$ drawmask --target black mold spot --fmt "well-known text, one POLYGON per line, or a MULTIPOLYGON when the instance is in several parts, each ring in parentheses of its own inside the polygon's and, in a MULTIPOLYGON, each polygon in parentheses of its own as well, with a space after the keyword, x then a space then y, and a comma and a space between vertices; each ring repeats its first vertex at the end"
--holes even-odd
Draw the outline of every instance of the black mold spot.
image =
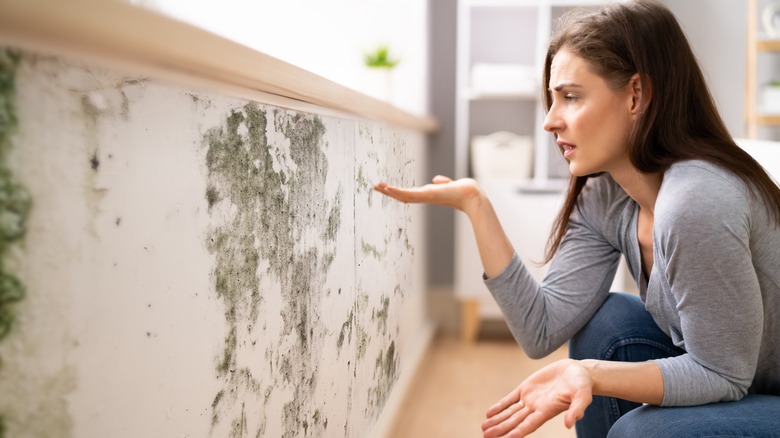
POLYGON ((100 162, 97 155, 97 151, 95 151, 90 159, 90 165, 93 171, 97 171, 99 167, 100 163, 100 162))
POLYGON ((219 200, 218 195, 218 194, 215 188, 211 186, 210 185, 207 189, 206 194, 206 198, 208 205, 209 211, 215 203, 219 200))

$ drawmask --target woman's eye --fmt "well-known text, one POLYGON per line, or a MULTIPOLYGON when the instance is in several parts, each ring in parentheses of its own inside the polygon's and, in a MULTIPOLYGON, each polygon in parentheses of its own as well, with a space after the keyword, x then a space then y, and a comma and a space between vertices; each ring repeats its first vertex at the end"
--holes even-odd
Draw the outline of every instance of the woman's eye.
POLYGON ((563 97, 568 101, 573 101, 577 100, 578 97, 575 95, 571 94, 567 94, 563 97))

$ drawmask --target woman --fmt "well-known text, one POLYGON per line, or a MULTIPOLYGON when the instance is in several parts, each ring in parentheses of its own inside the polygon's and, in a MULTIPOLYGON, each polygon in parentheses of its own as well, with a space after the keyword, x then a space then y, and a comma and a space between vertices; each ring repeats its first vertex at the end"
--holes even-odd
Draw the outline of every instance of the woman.
POLYGON ((575 424, 579 437, 724 436, 780 436, 780 197, 780 190, 759 164, 735 145, 719 116, 692 51, 674 16, 662 4, 639 0, 569 17, 551 41, 544 69, 546 117, 543 127, 554 135, 572 174, 567 197, 552 230, 547 258, 552 264, 541 286, 527 273, 502 229, 490 203, 473 180, 435 177, 432 184, 410 190, 379 183, 375 189, 400 201, 444 205, 463 211, 472 223, 489 289, 502 309, 514 336, 532 358, 545 356, 568 340, 571 359, 555 362, 532 375, 490 409, 482 428, 485 437, 525 436, 562 411, 567 428, 575 424), (642 297, 608 293, 621 254, 625 255, 642 297))

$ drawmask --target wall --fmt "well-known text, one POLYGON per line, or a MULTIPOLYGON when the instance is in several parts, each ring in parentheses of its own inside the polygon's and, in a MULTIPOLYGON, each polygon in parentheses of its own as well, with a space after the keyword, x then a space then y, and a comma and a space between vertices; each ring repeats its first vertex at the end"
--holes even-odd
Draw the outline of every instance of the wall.
POLYGON ((19 280, 27 293, 1 303, 11 331, 0 336, 0 436, 117 437, 162 436, 223 437, 382 436, 379 428, 430 333, 423 302, 425 278, 422 209, 374 196, 370 186, 382 178, 399 184, 418 184, 424 164, 424 135, 332 112, 302 111, 256 101, 262 95, 240 96, 213 89, 183 88, 161 80, 125 74, 66 59, 25 53, 19 58, 4 50, 0 59, 4 81, 0 144, 6 143, 1 164, 13 171, 3 177, 33 201, 29 216, 22 218, 9 202, 3 203, 3 223, 16 218, 26 231, 24 238, 4 247, 3 272, 19 280))
POLYGON ((747 2, 727 0, 692 0, 680 1, 662 0, 675 15, 686 34, 703 71, 718 108, 731 135, 737 137, 745 136, 744 107, 747 17, 746 13, 747 2))
POLYGON ((344 85, 366 93, 379 96, 376 80, 363 63, 363 54, 381 44, 389 44, 391 55, 402 60, 392 73, 392 95, 387 99, 397 106, 419 115, 428 115, 428 64, 427 27, 428 13, 427 2, 418 0, 264 0, 246 1, 242 0, 204 1, 180 0, 128 0, 228 38, 344 85))

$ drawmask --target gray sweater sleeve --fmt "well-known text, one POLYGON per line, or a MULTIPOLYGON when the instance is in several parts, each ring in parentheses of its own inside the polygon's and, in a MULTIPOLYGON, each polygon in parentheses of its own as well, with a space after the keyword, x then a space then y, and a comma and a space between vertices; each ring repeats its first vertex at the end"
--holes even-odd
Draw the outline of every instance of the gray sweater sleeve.
MULTIPOLYGON (((750 386, 756 371, 763 326, 763 308, 761 292, 750 250, 751 223, 754 219, 750 202, 752 198, 741 181, 716 169, 691 163, 668 170, 656 204, 654 230, 655 268, 662 272, 660 293, 671 293, 679 322, 671 327, 672 338, 688 352, 682 356, 658 360, 664 380, 664 406, 694 405, 719 401, 737 400, 744 396, 750 386)), ((675 320, 669 317, 661 315, 662 320, 675 320)))
MULTIPOLYGON (((619 262, 620 252, 598 232, 584 214, 589 209, 579 206, 572 215, 567 233, 543 282, 539 284, 524 267, 516 253, 505 270, 497 276, 484 281, 504 314, 512 334, 528 355, 533 358, 540 358, 549 354, 571 338, 593 315, 607 296, 619 262)), ((590 186, 586 188, 581 197, 586 204, 591 193, 590 186)))

